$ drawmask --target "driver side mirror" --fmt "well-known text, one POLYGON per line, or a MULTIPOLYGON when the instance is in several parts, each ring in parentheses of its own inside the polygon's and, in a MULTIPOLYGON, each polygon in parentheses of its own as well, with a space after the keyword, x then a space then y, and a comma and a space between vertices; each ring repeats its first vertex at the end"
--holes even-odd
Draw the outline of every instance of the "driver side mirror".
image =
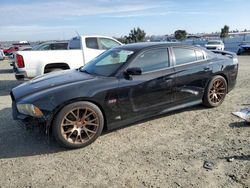
POLYGON ((125 72, 129 75, 141 75, 142 73, 142 69, 138 67, 131 67, 133 68, 128 68, 125 72))

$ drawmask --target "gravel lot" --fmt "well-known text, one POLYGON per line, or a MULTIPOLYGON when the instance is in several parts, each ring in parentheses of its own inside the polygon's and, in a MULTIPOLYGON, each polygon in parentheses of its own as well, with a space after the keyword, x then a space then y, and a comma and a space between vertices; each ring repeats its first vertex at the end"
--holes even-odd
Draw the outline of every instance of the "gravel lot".
POLYGON ((22 82, 16 81, 7 61, 0 61, 0 187, 109 187, 250 187, 250 125, 231 115, 231 112, 236 111, 243 107, 250 106, 250 57, 239 57, 240 66, 237 86, 226 98, 224 102, 220 107, 211 109, 198 106, 175 112, 114 131, 104 134, 94 143, 86 148, 75 150, 65 150, 59 147, 53 139, 47 139, 38 132, 30 132, 21 127, 11 118, 11 100, 9 96, 9 90, 22 82), (202 167, 205 160, 214 163, 213 170, 208 170, 202 167), (231 157, 235 157, 231 163, 226 160, 231 157))

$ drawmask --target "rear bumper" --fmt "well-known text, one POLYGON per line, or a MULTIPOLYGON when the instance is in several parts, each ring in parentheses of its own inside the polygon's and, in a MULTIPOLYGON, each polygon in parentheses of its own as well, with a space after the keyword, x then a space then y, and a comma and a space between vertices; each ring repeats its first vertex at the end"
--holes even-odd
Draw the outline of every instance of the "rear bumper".
POLYGON ((235 88, 237 81, 238 71, 239 65, 238 63, 234 65, 232 70, 230 72, 228 76, 228 92, 229 92, 233 89, 235 88))
POLYGON ((234 89, 236 85, 237 81, 236 80, 232 80, 228 86, 228 93, 234 89))
POLYGON ((18 80, 25 80, 23 79, 27 78, 27 72, 25 71, 20 71, 14 66, 13 65, 13 70, 15 73, 15 78, 18 80))

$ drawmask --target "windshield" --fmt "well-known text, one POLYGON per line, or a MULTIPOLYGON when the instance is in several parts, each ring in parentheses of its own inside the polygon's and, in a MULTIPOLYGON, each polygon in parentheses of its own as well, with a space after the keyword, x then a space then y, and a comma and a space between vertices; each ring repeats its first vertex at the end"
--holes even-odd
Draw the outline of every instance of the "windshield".
POLYGON ((49 44, 46 43, 42 43, 42 44, 34 46, 32 49, 33 50, 48 50, 49 48, 49 44))
POLYGON ((221 44, 221 42, 219 41, 208 41, 207 45, 208 44, 211 45, 209 44, 216 45, 221 44))
POLYGON ((98 75, 103 76, 110 76, 116 72, 124 63, 126 63, 131 56, 134 52, 132 51, 120 49, 111 49, 103 53, 91 61, 79 70, 83 71, 81 72, 86 72, 90 74, 98 75))

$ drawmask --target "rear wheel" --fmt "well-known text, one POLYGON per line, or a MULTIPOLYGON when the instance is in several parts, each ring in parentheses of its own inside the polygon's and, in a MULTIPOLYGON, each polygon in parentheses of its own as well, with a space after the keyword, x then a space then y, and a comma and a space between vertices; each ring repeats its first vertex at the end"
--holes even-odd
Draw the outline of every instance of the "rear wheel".
POLYGON ((224 77, 220 76, 216 76, 212 78, 212 79, 209 83, 205 91, 203 98, 203 103, 205 106, 212 107, 216 107, 220 105, 224 100, 225 97, 227 93, 227 83, 224 77))
POLYGON ((84 147, 94 142, 101 133, 103 129, 104 124, 104 120, 103 115, 100 109, 94 104, 89 102, 82 101, 80 102, 76 102, 68 105, 63 108, 58 114, 55 119, 53 123, 53 133, 56 139, 63 147, 70 148, 79 148, 84 147))

